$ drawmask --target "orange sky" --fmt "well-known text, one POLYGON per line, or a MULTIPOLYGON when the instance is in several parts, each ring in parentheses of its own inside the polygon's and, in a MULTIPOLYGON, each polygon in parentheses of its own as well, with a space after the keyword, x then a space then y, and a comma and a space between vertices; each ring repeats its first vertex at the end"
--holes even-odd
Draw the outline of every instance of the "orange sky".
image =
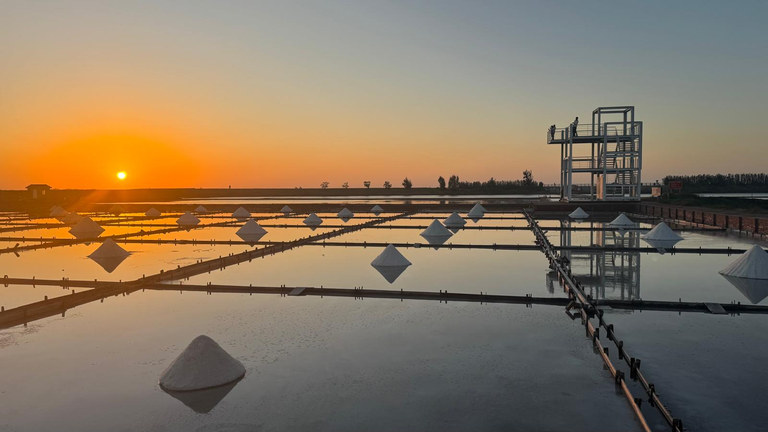
POLYGON ((0 188, 20 189, 31 183, 47 183, 57 188, 231 187, 318 187, 323 181, 360 187, 365 179, 377 186, 388 180, 398 186, 406 175, 418 186, 437 186, 437 177, 458 174, 463 180, 520 179, 525 168, 546 183, 558 181, 558 149, 544 144, 549 124, 567 125, 577 114, 584 121, 595 106, 634 105, 645 126, 644 182, 669 174, 764 171, 768 147, 759 142, 767 98, 764 73, 768 61, 761 53, 760 23, 746 24, 762 14, 749 8, 697 8, 695 12, 651 4, 608 20, 601 5, 563 3, 555 10, 537 1, 513 6, 511 2, 474 7, 466 2, 329 2, 302 4, 286 2, 251 3, 221 7, 212 2, 192 2, 182 15, 171 2, 62 2, 2 2, 0 11, 0 188), (623 42, 593 36, 591 20, 611 34, 627 36, 623 42), (612 28, 631 16, 644 24, 612 28), (576 19, 586 24, 580 28, 560 24, 576 19), (629 49, 636 64, 620 63, 629 49), (117 181, 117 171, 128 172, 126 181, 117 181), (582 55, 588 49, 602 54, 598 57, 582 55))

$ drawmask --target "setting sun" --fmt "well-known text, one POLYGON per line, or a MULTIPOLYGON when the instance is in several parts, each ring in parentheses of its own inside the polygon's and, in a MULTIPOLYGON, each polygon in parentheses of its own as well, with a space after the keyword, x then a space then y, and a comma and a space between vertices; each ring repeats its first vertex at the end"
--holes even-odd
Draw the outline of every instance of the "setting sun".
POLYGON ((117 173, 117 178, 121 180, 124 180, 126 177, 126 173, 122 171, 117 173))

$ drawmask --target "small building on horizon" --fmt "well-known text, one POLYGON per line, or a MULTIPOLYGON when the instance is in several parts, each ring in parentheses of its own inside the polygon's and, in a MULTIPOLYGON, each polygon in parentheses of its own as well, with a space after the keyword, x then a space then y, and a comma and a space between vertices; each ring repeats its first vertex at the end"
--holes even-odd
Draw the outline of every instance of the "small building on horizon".
POLYGON ((26 187, 30 195, 29 195, 31 199, 43 199, 47 198, 51 191, 52 187, 46 184, 31 184, 26 187))

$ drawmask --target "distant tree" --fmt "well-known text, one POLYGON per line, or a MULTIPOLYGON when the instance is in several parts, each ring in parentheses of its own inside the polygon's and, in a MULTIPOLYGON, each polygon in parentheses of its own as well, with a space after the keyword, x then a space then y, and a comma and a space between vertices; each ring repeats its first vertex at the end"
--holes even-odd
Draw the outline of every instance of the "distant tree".
POLYGON ((385 187, 383 188, 389 189, 393 186, 392 185, 389 181, 385 181, 383 185, 385 187))
POLYGON ((486 182, 486 186, 489 188, 496 188, 497 184, 496 180, 492 177, 486 182))
POLYGON ((460 185, 460 181, 459 176, 455 175, 452 175, 449 179, 448 184, 448 188, 454 190, 458 189, 460 185))
POLYGON ((412 188, 412 183, 407 177, 403 180, 402 184, 405 189, 409 189, 412 188))
POLYGON ((366 188, 370 188, 371 184, 371 181, 364 181, 363 183, 366 188))
POLYGON ((331 184, 327 181, 321 183, 321 188, 323 189, 327 189, 329 186, 331 184))
POLYGON ((343 188, 347 189, 349 188, 349 184, 348 182, 344 182, 342 185, 343 188))
POLYGON ((438 178, 439 188, 445 190, 446 188, 446 183, 445 179, 441 176, 438 178))
POLYGON ((544 183, 543 182, 539 182, 539 187, 543 187, 542 188, 544 187, 544 183))
POLYGON ((534 181, 532 171, 526 169, 523 173, 523 185, 526 186, 530 186, 534 185, 534 181))

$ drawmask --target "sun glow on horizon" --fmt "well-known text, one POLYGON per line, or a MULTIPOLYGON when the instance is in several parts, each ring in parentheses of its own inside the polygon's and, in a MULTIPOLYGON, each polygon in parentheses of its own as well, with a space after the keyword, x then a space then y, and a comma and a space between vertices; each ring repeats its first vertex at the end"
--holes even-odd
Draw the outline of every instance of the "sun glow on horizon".
POLYGON ((126 172, 122 171, 121 171, 116 174, 118 179, 121 180, 123 180, 127 177, 126 172))

